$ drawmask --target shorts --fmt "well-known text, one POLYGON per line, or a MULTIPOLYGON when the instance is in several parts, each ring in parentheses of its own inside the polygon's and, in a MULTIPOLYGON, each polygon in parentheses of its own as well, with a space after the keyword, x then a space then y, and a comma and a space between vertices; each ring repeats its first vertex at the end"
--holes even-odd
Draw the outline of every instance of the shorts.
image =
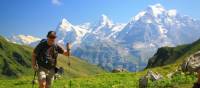
POLYGON ((46 80, 46 84, 47 88, 51 88, 51 84, 52 84, 54 79, 55 69, 48 69, 41 67, 39 67, 38 72, 38 81, 42 80, 46 80))

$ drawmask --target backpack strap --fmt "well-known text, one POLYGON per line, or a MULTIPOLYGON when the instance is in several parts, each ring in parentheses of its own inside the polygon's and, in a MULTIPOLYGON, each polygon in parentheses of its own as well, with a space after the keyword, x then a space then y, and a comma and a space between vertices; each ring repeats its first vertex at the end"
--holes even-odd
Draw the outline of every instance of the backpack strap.
POLYGON ((47 41, 47 39, 43 39, 39 42, 42 43, 48 42, 47 41))
MULTIPOLYGON (((36 60, 39 61, 41 61, 37 59, 40 59, 42 58, 43 60, 43 51, 42 53, 43 49, 44 47, 45 49, 45 42, 47 42, 47 39, 43 39, 39 42, 38 46, 40 51, 41 52, 37 53, 36 57, 37 55, 36 60)), ((39 62, 38 61, 38 63, 39 63, 39 62)))
POLYGON ((53 58, 55 58, 55 67, 57 64, 57 59, 56 59, 58 55, 57 46, 56 42, 54 45, 53 43, 53 47, 54 51, 53 49, 54 54, 53 52, 53 58))

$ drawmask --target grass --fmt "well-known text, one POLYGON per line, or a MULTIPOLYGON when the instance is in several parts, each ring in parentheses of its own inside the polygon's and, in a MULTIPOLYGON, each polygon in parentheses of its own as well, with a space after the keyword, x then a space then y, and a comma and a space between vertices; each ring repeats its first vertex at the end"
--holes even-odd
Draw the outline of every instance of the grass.
MULTIPOLYGON (((135 81, 137 80, 139 75, 134 73, 104 73, 99 75, 86 77, 76 78, 71 79, 71 88, 131 88, 135 86, 137 86, 138 83, 135 81)), ((0 88, 13 88, 11 87, 18 88, 31 88, 31 78, 19 78, 21 79, 7 80, 0 80, 0 88)), ((58 79, 60 80, 55 80, 54 83, 53 88, 69 88, 69 79, 58 79)), ((37 84, 36 86, 38 86, 37 84)))
MULTIPOLYGON (((144 75, 145 72, 141 72, 131 73, 127 72, 129 73, 104 73, 96 75, 86 77, 74 78, 62 78, 54 81, 53 86, 52 88, 70 88, 69 86, 70 84, 70 79, 71 81, 71 88, 134 88, 138 88, 138 81, 140 77, 144 75)), ((163 80, 157 81, 155 82, 149 81, 148 88, 191 88, 192 86, 192 85, 196 79, 196 76, 194 75, 186 75, 181 74, 177 75, 171 79, 166 78, 163 80)), ((23 77, 19 79, 1 80, 0 81, 0 88, 30 88, 32 87, 31 82, 32 77, 23 77)), ((35 87, 36 88, 38 87, 38 84, 36 84, 35 87)))

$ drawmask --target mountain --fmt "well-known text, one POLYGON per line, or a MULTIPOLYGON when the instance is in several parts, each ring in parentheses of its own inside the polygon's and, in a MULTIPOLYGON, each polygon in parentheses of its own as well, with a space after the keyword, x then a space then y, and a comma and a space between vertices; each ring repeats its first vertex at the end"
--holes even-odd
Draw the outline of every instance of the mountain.
POLYGON ((89 33, 97 36, 101 38, 104 38, 109 39, 111 37, 115 37, 116 33, 117 33, 122 30, 125 25, 126 24, 114 24, 111 19, 107 16, 103 14, 100 19, 97 25, 94 26, 96 27, 91 28, 91 33, 89 33))
MULTIPOLYGON (((111 48, 110 46, 114 47, 110 52, 108 56, 113 55, 113 57, 116 57, 111 53, 117 52, 118 47, 120 47, 122 51, 123 49, 127 55, 131 56, 133 62, 129 62, 143 68, 146 62, 147 64, 149 58, 156 52, 158 48, 165 46, 174 46, 182 44, 190 43, 196 40, 200 37, 199 33, 200 31, 199 32, 200 25, 199 27, 200 21, 198 20, 192 19, 191 17, 179 14, 175 9, 167 10, 160 4, 154 4, 156 5, 151 5, 147 7, 147 8, 140 12, 135 16, 134 16, 132 20, 115 31, 112 31, 114 26, 116 26, 116 24, 111 21, 107 16, 103 15, 102 16, 99 23, 96 27, 90 29, 92 30, 92 31, 84 36, 82 40, 82 45, 80 45, 81 49, 80 51, 80 47, 77 51, 79 53, 75 55, 82 58, 88 56, 90 62, 99 64, 100 62, 96 58, 102 59, 102 57, 98 56, 99 53, 98 54, 94 54, 95 51, 96 52, 107 52, 107 50, 106 49, 111 48), (109 40, 109 45, 105 50, 101 49, 102 50, 98 49, 99 46, 94 44, 98 43, 102 43, 104 44, 98 44, 104 46, 109 40), (86 53, 88 48, 83 47, 87 44, 87 46, 91 46, 91 49, 94 49, 92 53, 86 53), (97 56, 93 56, 93 58, 88 55, 92 54, 91 55, 96 55, 97 56), (113 46, 117 45, 117 47, 113 46), (87 50, 83 50, 84 48, 87 50)), ((119 58, 121 58, 118 61, 125 59, 128 59, 125 57, 121 57, 119 53, 115 55, 119 58)), ((112 61, 113 65, 111 66, 115 67, 114 65, 118 64, 118 66, 121 65, 116 62, 113 62, 112 61)), ((116 58, 113 58, 113 61, 117 60, 116 59, 116 58)), ((110 58, 106 59, 110 61, 110 58)), ((125 68, 129 70, 131 69, 127 68, 125 68)), ((104 62, 107 64, 109 63, 104 62)), ((134 68, 136 67, 131 67, 134 68)))
POLYGON ((59 35, 57 39, 59 44, 65 45, 66 42, 71 42, 73 44, 77 44, 81 43, 81 40, 84 35, 85 37, 85 35, 88 31, 87 27, 88 25, 89 24, 83 25, 74 25, 72 24, 64 18, 60 23, 57 28, 56 30, 57 34, 58 35, 59 35))
POLYGON ((170 10, 166 10, 161 4, 154 4, 156 5, 151 5, 144 10, 140 12, 135 16, 133 18, 124 28, 119 34, 117 37, 118 39, 127 44, 130 44, 134 50, 136 50, 141 53, 146 52, 150 55, 146 54, 139 54, 139 56, 146 56, 144 59, 149 60, 146 58, 150 57, 156 52, 157 48, 165 46, 174 46, 182 44, 190 43, 196 40, 200 37, 199 33, 200 31, 199 32, 200 25, 199 27, 200 21, 198 20, 192 19, 191 17, 179 14, 175 9, 170 10), (149 50, 151 51, 146 51, 149 50))
MULTIPOLYGON (((1 35, 0 37, 0 76, 1 78, 14 77, 29 76, 33 74, 31 67, 31 56, 33 49, 33 48, 28 46, 12 43, 6 40, 1 35)), ((58 66, 62 66, 66 72, 65 75, 72 77, 76 77, 92 75, 105 72, 105 71, 95 65, 90 64, 85 61, 73 56, 70 57, 71 66, 70 68, 70 72, 68 71, 69 67, 65 64, 68 62, 68 58, 64 56, 60 55, 59 54, 58 61, 58 66)))
POLYGON ((137 63, 135 63, 138 59, 136 58, 128 52, 127 52, 125 48, 119 44, 114 40, 116 34, 122 30, 125 25, 123 24, 116 24, 111 21, 106 15, 102 15, 99 20, 98 24, 97 24, 90 28, 90 30, 82 39, 82 41, 80 45, 78 45, 72 49, 74 55, 83 59, 87 60, 88 62, 96 64, 102 67, 107 70, 112 71, 113 69, 120 68, 124 68, 129 70, 130 71, 136 71, 137 69, 137 63))
POLYGON ((112 71, 113 69, 120 68, 124 68, 129 70, 130 71, 135 71, 137 70, 138 60, 138 59, 134 57, 134 56, 127 52, 127 50, 116 43, 112 41, 106 40, 97 40, 99 41, 87 42, 82 42, 84 43, 77 47, 76 48, 72 53, 76 56, 81 58, 87 60, 88 62, 96 64, 107 70, 112 71))
MULTIPOLYGON (((108 70, 112 70, 113 69, 121 66, 122 67, 126 66, 127 69, 133 69, 130 71, 136 71, 136 65, 132 63, 134 63, 135 62, 132 55, 128 54, 124 55, 118 50, 120 49, 118 45, 110 39, 111 36, 112 38, 114 34, 118 32, 123 28, 124 24, 117 24, 115 25, 106 15, 102 15, 98 23, 99 24, 97 24, 93 26, 88 26, 88 24, 85 24, 87 25, 83 27, 83 25, 74 25, 69 22, 65 19, 63 19, 56 30, 59 36, 58 37, 58 42, 62 44, 64 44, 67 42, 71 42, 73 46, 72 50, 73 54, 74 55, 81 58, 86 60, 91 63, 96 64, 108 70), (129 60, 126 61, 124 60, 129 58, 124 58, 125 56, 133 59, 131 60, 133 61, 129 60), (110 56, 108 55, 112 54, 112 56, 110 56), (130 63, 128 64, 125 63, 130 63)), ((120 50, 123 50, 123 47, 121 47, 122 49, 120 50)))
POLYGON ((198 32, 200 25, 199 27, 200 21, 198 20, 192 19, 191 17, 183 15, 183 16, 178 13, 175 9, 169 10, 165 10, 165 9, 162 5, 158 4, 157 4, 149 6, 147 9, 146 9, 135 16, 132 21, 129 22, 123 30, 118 36, 118 38, 125 41, 126 42, 130 43, 145 42, 151 44, 153 45, 151 46, 159 46, 157 47, 164 46, 169 46, 186 43, 190 43, 198 39, 200 37, 198 36, 199 30, 198 32), (191 32, 192 33, 195 32, 194 35, 191 36, 191 32), (132 38, 134 39, 130 39, 130 37, 132 38))
POLYGON ((73 46, 72 51, 74 55, 78 57, 86 60, 91 63, 99 65, 104 68, 110 71, 116 68, 124 68, 130 71, 137 71, 145 68, 148 62, 149 58, 153 56, 156 52, 158 48, 167 46, 170 47, 176 46, 178 45, 191 43, 195 41, 200 38, 200 21, 192 18, 188 16, 180 14, 176 9, 172 9, 168 10, 164 8, 161 4, 157 4, 153 5, 150 5, 145 9, 141 11, 135 16, 133 16, 131 20, 127 23, 116 23, 112 21, 109 17, 103 14, 97 22, 91 23, 86 23, 78 25, 71 24, 66 18, 62 19, 55 30, 58 35, 58 42, 64 46, 67 42, 71 42, 73 46))
POLYGON ((29 35, 25 35, 19 34, 21 35, 15 35, 7 38, 7 40, 13 43, 22 44, 20 45, 25 45, 36 46, 37 43, 38 45, 38 42, 42 39, 40 38, 29 35))

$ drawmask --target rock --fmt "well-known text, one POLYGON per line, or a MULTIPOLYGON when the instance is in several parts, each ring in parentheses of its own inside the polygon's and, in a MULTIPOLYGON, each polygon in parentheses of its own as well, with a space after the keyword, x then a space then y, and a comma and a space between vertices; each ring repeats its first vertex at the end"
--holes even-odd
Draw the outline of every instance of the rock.
POLYGON ((123 72, 127 72, 127 70, 123 68, 115 68, 117 69, 113 69, 112 72, 115 73, 123 72))
POLYGON ((150 70, 147 72, 148 79, 149 77, 152 81, 156 81, 162 79, 163 77, 160 73, 159 75, 156 71, 155 73, 150 70))
POLYGON ((199 70, 200 66, 200 51, 197 52, 193 54, 186 58, 188 59, 182 63, 181 67, 182 71, 187 72, 187 71, 190 72, 197 72, 199 70))
POLYGON ((155 81, 163 79, 163 77, 160 73, 159 75, 156 71, 155 73, 150 70, 148 70, 147 74, 139 79, 139 88, 147 88, 148 83, 148 79, 153 80, 151 81, 155 81))
POLYGON ((144 76, 140 78, 139 81, 139 88, 147 88, 148 82, 148 78, 144 76))

